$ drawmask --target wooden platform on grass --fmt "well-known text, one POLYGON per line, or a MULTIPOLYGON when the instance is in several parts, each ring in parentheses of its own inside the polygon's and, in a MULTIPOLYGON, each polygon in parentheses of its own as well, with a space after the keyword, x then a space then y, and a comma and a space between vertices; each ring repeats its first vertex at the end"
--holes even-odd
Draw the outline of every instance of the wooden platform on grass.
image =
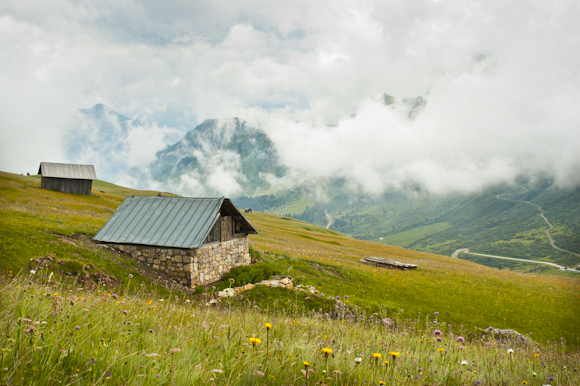
POLYGON ((359 260, 363 263, 372 265, 388 269, 398 269, 403 270, 416 269, 417 265, 405 263, 387 259, 375 257, 366 257, 365 259, 359 260))

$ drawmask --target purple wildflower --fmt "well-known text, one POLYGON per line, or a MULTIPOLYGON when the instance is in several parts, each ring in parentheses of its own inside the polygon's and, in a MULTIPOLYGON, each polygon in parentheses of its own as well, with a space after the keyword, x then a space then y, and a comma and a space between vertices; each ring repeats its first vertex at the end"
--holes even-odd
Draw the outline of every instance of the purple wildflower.
POLYGON ((347 299, 348 299, 348 295, 344 295, 344 298, 347 299))
POLYGON ((435 317, 436 316, 439 315, 439 312, 434 312, 435 317))
POLYGON ((111 297, 115 298, 116 300, 118 297, 118 295, 114 293, 110 295, 112 296, 111 297))
POLYGON ((340 300, 340 296, 336 296, 336 299, 339 300, 340 300))
POLYGON ((75 331, 80 329, 80 326, 75 326, 74 329, 75 331))
POLYGON ((149 329, 149 332, 152 333, 154 332, 153 329, 149 329))
POLYGON ((129 279, 132 279, 134 277, 132 276, 134 275, 130 274, 128 275, 129 279))
POLYGON ((476 380, 474 384, 475 385, 480 385, 483 383, 479 380, 476 380))
POLYGON ((441 331, 439 330, 435 330, 434 333, 434 335, 438 335, 437 336, 441 335, 441 331))
POLYGON ((553 381, 555 379, 551 376, 549 376, 548 379, 549 381, 553 381))
POLYGON ((463 343, 464 341, 465 343, 465 340, 462 336, 458 336, 457 339, 457 341, 459 341, 463 343))
POLYGON ((487 328, 487 331, 491 332, 495 329, 494 328, 490 326, 490 327, 487 328))
POLYGON ((442 341, 441 337, 437 337, 436 339, 439 343, 440 342, 442 341))
POLYGON ((128 310, 122 310, 122 314, 127 315, 128 314, 128 310))

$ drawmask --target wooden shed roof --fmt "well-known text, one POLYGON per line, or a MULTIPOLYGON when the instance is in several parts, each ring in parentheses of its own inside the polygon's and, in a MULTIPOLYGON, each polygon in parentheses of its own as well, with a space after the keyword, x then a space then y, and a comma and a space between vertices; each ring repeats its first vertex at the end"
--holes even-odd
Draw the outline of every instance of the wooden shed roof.
POLYGON ((95 171, 94 165, 67 164, 61 163, 57 163, 41 162, 38 173, 44 177, 48 177, 70 179, 75 179, 96 180, 97 178, 95 171))
POLYGON ((126 198, 116 211, 94 238, 97 241, 109 243, 135 244, 189 249, 198 248, 203 244, 215 223, 219 220, 222 207, 238 221, 242 222, 247 233, 259 233, 227 198, 154 197, 132 196, 126 198))

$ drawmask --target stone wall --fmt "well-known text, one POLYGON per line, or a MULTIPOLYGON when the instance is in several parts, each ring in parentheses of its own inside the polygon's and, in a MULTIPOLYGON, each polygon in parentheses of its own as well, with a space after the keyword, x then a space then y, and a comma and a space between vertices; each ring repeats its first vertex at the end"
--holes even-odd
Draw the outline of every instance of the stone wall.
POLYGON ((134 245, 116 244, 108 244, 108 246, 129 254, 138 261, 149 265, 154 269, 164 272, 184 284, 193 287, 212 283, 220 280, 223 275, 233 268, 242 265, 249 265, 251 261, 248 246, 248 236, 242 236, 223 242, 219 242, 204 246, 198 249, 158 248, 134 245))
POLYGON ((205 246, 196 251, 194 258, 192 276, 192 284, 206 284, 215 282, 220 280, 222 276, 233 268, 242 265, 250 265, 251 261, 248 246, 248 237, 245 236, 227 241, 213 244, 205 246))

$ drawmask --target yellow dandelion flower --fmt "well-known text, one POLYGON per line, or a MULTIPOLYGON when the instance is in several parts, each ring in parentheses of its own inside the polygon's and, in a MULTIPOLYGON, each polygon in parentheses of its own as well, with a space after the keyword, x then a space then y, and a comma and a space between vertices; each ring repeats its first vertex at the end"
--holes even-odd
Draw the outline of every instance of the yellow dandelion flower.
POLYGON ((379 381, 379 385, 385 385, 387 384, 383 381, 379 381))
POLYGON ((388 359, 387 361, 386 359, 384 362, 385 365, 388 365, 389 363, 388 359))
POLYGON ((269 330, 272 329, 272 324, 270 323, 265 323, 265 325, 264 325, 268 331, 269 330))
POLYGON ((394 358, 398 357, 401 354, 398 352, 389 352, 389 355, 394 358))
POLYGON ((305 367, 307 367, 311 365, 306 361, 303 362, 303 363, 305 367))
POLYGON ((150 304, 154 301, 150 299, 146 302, 149 304, 150 304))
POLYGON ((443 348, 439 348, 438 351, 441 352, 445 352, 445 349, 443 348))
POLYGON ((253 346, 254 346, 261 343, 261 340, 257 338, 253 337, 249 339, 249 342, 253 344, 253 346))
POLYGON ((525 379, 524 381, 523 379, 522 384, 528 384, 528 383, 525 379))
POLYGON ((534 355, 535 358, 539 357, 539 355, 540 354, 536 353, 534 355))
POLYGON ((322 348, 321 350, 323 354, 325 354, 327 356, 332 353, 332 349, 328 348, 322 348))
POLYGON ((376 358, 381 358, 382 356, 382 354, 380 353, 373 353, 373 357, 376 358))

